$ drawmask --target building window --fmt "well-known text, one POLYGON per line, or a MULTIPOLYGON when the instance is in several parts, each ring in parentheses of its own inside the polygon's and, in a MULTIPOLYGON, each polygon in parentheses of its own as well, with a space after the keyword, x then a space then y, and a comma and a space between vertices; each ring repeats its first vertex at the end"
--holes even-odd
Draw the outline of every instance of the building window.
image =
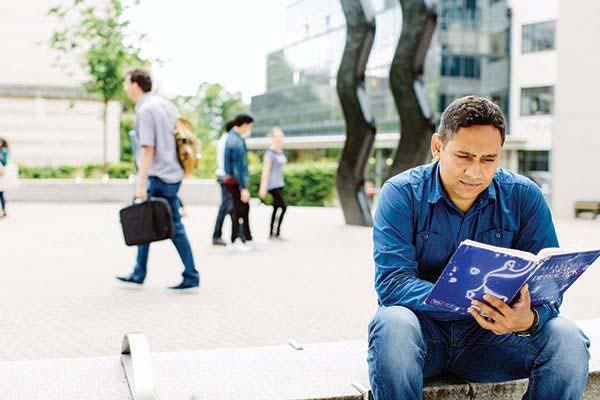
POLYGON ((531 151, 519 150, 518 155, 519 173, 526 175, 533 171, 549 171, 549 166, 550 162, 549 157, 549 151, 531 151))
POLYGON ((553 50, 555 47, 555 21, 548 21, 546 22, 523 25, 522 30, 522 53, 539 52, 537 51, 553 50))
POLYGON ((521 88, 521 116, 542 115, 553 115, 553 107, 554 99, 552 86, 543 87, 521 88))
POLYGON ((398 0, 385 0, 384 2, 384 6, 383 10, 387 10, 395 7, 398 6, 398 0))
POLYGON ((441 65, 441 76, 460 77, 474 79, 479 79, 481 74, 481 66, 479 58, 470 56, 442 56, 441 65))

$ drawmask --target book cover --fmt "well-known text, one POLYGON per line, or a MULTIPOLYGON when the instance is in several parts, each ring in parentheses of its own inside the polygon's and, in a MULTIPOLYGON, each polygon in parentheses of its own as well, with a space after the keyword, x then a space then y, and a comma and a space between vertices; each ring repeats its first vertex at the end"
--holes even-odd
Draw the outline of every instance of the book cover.
POLYGON ((588 251, 547 255, 540 259, 535 255, 521 251, 496 247, 465 240, 459 247, 451 258, 426 300, 426 304, 447 311, 468 315, 467 309, 473 300, 483 300, 483 295, 488 294, 499 298, 508 303, 512 302, 522 286, 529 281, 533 304, 541 304, 555 301, 600 255, 600 251, 588 251))

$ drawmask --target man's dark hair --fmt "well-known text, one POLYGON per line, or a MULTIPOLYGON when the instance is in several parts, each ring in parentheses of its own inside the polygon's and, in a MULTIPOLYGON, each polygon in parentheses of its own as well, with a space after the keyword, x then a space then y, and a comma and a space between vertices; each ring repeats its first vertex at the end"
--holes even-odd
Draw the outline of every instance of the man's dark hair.
POLYGON ((9 146, 8 141, 3 138, 0 138, 0 148, 9 148, 9 146))
POLYGON ((231 122, 233 127, 238 127, 247 123, 253 123, 254 121, 254 116, 249 113, 239 113, 231 122))
POLYGON ((233 120, 230 120, 226 122, 224 128, 225 132, 230 132, 233 127, 233 120))
POLYGON ((146 93, 152 91, 152 79, 148 71, 142 68, 135 68, 127 72, 127 75, 131 83, 137 83, 142 90, 142 91, 146 93))
POLYGON ((502 145, 505 143, 505 118, 499 106, 490 100, 479 96, 470 95, 454 100, 444 111, 441 117, 439 132, 443 145, 453 138, 460 128, 466 128, 477 125, 486 125, 496 127, 501 135, 502 145))

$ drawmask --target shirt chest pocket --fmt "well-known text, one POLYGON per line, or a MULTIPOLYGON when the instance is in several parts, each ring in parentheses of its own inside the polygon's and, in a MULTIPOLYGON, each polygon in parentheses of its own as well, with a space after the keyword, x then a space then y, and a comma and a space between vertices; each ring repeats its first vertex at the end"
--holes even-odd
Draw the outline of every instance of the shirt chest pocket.
POLYGON ((427 274, 431 272, 440 272, 445 266, 451 255, 452 247, 449 240, 441 234, 430 231, 422 231, 416 235, 416 258, 419 265, 419 272, 427 274))
POLYGON ((477 235, 477 241, 482 243, 489 244, 495 246, 508 248, 512 248, 513 244, 514 232, 497 228, 485 231, 477 235))

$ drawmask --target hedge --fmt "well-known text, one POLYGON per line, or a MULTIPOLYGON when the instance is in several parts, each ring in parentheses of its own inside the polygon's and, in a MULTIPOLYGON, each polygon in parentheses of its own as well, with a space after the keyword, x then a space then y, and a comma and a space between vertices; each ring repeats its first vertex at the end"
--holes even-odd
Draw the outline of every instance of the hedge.
MULTIPOLYGON (((83 166, 56 166, 58 167, 45 166, 37 167, 19 166, 19 176, 24 179, 69 179, 77 177, 88 178, 102 178, 102 164, 88 164, 83 166)), ((113 163, 108 165, 108 173, 110 178, 115 179, 127 179, 130 175, 134 173, 134 167, 132 163, 123 162, 113 163)))
MULTIPOLYGON (((286 201, 289 205, 306 206, 322 206, 331 205, 334 198, 335 180, 337 164, 333 163, 313 162, 308 163, 290 164, 284 168, 284 178, 285 184, 284 193, 286 201)), ((260 183, 260 179, 262 171, 260 166, 252 166, 250 170, 249 189, 253 197, 257 197, 260 183)), ((265 202, 270 203, 271 197, 269 195, 265 202)))
MULTIPOLYGON (((332 162, 304 162, 288 164, 284 169, 285 190, 284 190, 285 198, 289 205, 308 206, 322 206, 331 205, 334 199, 335 179, 337 164, 332 162)), ((67 166, 49 167, 51 166, 34 167, 20 166, 19 174, 22 179, 71 179, 77 177, 88 178, 102 178, 102 164, 90 164, 79 167, 67 166)), ((108 164, 108 176, 113 179, 125 179, 135 172, 133 164, 126 162, 108 164)), ((262 170, 260 165, 252 164, 250 168, 249 188, 253 197, 258 197, 258 192, 262 170)), ((200 175, 206 175, 210 172, 206 170, 200 175)), ((270 203, 270 195, 265 202, 270 203)))

